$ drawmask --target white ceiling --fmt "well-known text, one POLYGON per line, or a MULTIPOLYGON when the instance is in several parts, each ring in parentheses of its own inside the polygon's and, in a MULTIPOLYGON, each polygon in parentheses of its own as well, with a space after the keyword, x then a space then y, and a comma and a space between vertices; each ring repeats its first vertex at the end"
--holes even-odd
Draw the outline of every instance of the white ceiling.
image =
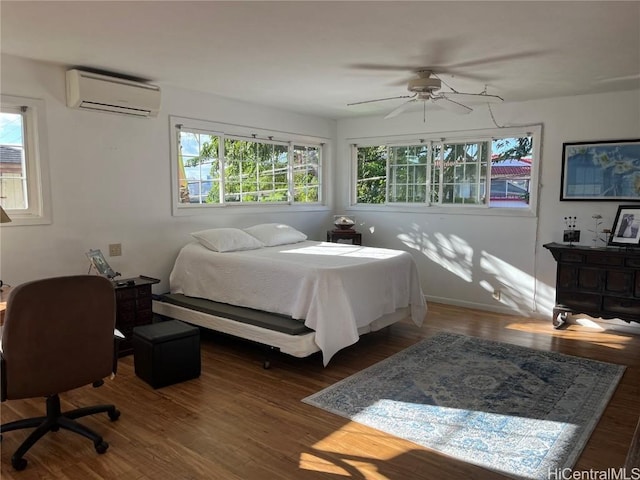
POLYGON ((640 88, 640 2, 587 1, 505 2, 466 1, 363 2, 300 1, 296 2, 134 1, 33 2, 3 0, 0 4, 2 53, 70 66, 82 66, 143 78, 161 86, 177 86, 292 111, 334 118, 388 112, 404 101, 397 100, 347 107, 347 103, 406 94, 406 82, 411 76, 411 68, 435 67, 442 80, 458 91, 478 93, 487 86, 488 93, 502 96, 506 102, 640 88), (362 69, 363 64, 402 66, 408 69, 362 69))

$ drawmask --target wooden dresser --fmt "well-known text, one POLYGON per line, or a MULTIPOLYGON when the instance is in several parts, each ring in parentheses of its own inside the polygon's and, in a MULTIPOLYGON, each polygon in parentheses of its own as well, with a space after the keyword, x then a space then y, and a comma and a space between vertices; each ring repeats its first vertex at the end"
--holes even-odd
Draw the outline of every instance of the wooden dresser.
POLYGON ((581 313, 605 319, 617 318, 629 322, 640 322, 640 249, 620 247, 610 247, 594 248, 550 243, 544 245, 552 254, 557 262, 556 289, 556 305, 553 311, 553 324, 557 327, 563 324, 569 313, 581 313))

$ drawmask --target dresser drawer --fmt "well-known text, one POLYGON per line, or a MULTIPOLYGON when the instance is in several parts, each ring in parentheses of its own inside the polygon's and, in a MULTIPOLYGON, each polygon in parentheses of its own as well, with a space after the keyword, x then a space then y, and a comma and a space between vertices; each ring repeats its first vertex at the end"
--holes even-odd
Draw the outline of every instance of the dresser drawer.
POLYGON ((557 290, 557 303, 571 308, 585 313, 600 309, 602 298, 600 295, 580 292, 557 290))
POLYGON ((625 265, 628 267, 636 269, 640 269, 640 258, 626 258, 625 261, 625 265))
POLYGON ((608 294, 613 294, 627 296, 632 294, 634 286, 634 279, 635 275, 633 271, 617 270, 607 270, 605 277, 606 279, 604 287, 604 292, 608 294))
POLYGON ((610 266, 624 266, 624 257, 617 255, 598 254, 596 255, 585 255, 585 262, 587 265, 610 266))
POLYGON ((574 263, 584 263, 585 256, 577 252, 567 251, 562 251, 559 256, 561 262, 574 263))
POLYGON ((637 315, 636 319, 640 322, 640 300, 612 297, 604 297, 603 302, 603 309, 610 312, 631 315, 637 315))

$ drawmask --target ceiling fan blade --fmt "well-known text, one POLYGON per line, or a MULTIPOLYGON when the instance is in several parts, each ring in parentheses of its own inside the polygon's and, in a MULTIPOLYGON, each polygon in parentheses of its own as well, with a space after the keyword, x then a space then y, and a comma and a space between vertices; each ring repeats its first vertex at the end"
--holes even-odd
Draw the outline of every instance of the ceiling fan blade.
MULTIPOLYGON (((430 71, 438 75, 448 75, 462 79, 473 80, 481 82, 486 82, 492 80, 486 76, 469 73, 442 66, 429 66, 407 65, 372 64, 353 64, 348 67, 351 68, 361 70, 386 71, 407 71, 415 73, 423 71, 430 71)), ((415 78, 415 75, 407 78, 389 83, 389 85, 396 86, 405 85, 411 79, 415 78)))
POLYGON ((597 79, 596 83, 612 83, 617 82, 636 81, 640 81, 640 73, 636 73, 636 74, 614 77, 605 78, 601 78, 597 79))
POLYGON ((490 103, 494 104, 497 103, 501 103, 505 100, 503 98, 497 95, 492 95, 484 93, 475 94, 471 93, 453 92, 439 92, 441 96, 445 98, 450 100, 471 102, 490 103))
POLYGON ((349 68, 365 70, 392 71, 409 71, 413 72, 418 71, 423 69, 422 67, 415 65, 398 65, 380 64, 363 63, 359 64, 355 64, 349 65, 349 68))
POLYGON ((417 98, 414 98, 404 103, 395 109, 393 110, 384 117, 384 119, 389 119, 397 116, 409 107, 411 103, 415 102, 417 98))
POLYGON ((357 102, 355 102, 347 104, 347 106, 351 106, 370 103, 378 102, 383 101, 395 99, 409 98, 413 98, 417 95, 400 95, 402 96, 397 96, 368 100, 357 102))
POLYGON ((472 110, 470 107, 449 99, 443 96, 437 96, 430 99, 435 104, 440 106, 445 109, 455 113, 464 114, 469 114, 472 110))
MULTIPOLYGON (((502 62, 522 59, 542 55, 548 53, 547 51, 535 50, 537 51, 528 51, 509 54, 502 55, 498 55, 494 57, 490 57, 462 62, 452 64, 448 66, 450 68, 455 69, 463 67, 468 67, 502 62)), ((444 67, 445 71, 448 68, 444 67)))

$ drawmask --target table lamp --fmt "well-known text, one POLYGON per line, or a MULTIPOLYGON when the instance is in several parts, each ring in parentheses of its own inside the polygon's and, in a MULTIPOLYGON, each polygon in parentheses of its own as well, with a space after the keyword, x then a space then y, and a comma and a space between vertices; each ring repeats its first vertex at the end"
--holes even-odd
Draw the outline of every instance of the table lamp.
POLYGON ((0 223, 6 223, 11 222, 11 219, 10 218, 3 208, 0 205, 0 223))

